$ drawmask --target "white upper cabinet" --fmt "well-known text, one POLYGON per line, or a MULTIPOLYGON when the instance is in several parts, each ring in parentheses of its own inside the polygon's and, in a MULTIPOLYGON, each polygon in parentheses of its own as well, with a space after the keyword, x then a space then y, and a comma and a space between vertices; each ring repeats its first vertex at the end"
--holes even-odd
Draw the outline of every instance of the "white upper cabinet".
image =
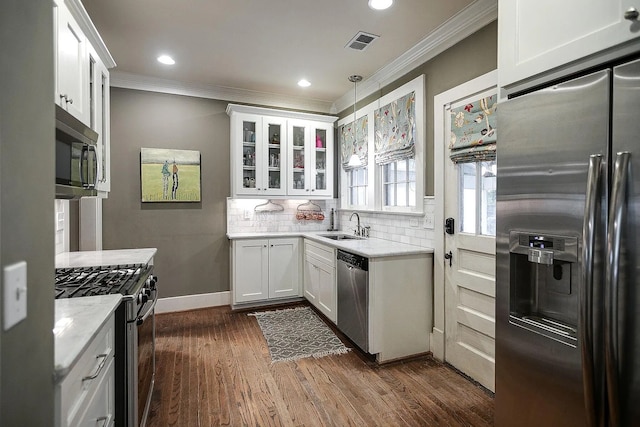
POLYGON ((327 116, 229 104, 227 112, 231 118, 230 138, 231 142, 231 192, 233 197, 259 197, 290 196, 304 198, 333 198, 333 165, 334 135, 333 122, 338 118, 331 116, 327 116))
POLYGON ((498 2, 499 6, 499 79, 501 87, 508 86, 587 57, 593 54, 602 53, 612 47, 621 46, 627 42, 640 36, 640 23, 632 8, 640 9, 640 0, 592 0, 588 2, 577 0, 510 0, 498 2))
POLYGON ((80 0, 54 0, 54 38, 56 47, 54 51, 55 65, 55 102, 98 133, 97 147, 98 171, 96 187, 100 196, 105 198, 110 190, 110 136, 109 69, 115 67, 115 62, 103 42, 80 0))
POLYGON ((330 124, 299 120, 289 120, 288 125, 288 136, 289 144, 288 159, 289 165, 288 169, 287 190, 288 194, 309 197, 332 197, 333 191, 333 126, 330 124))
POLYGON ((231 140, 238 142, 231 147, 233 158, 238 159, 238 164, 232 170, 234 174, 234 187, 232 191, 237 195, 258 196, 282 196, 286 194, 284 169, 286 152, 284 150, 286 134, 286 120, 282 118, 240 113, 232 119, 231 140))
POLYGON ((56 31, 56 60, 55 99, 56 103, 87 125, 89 121, 88 88, 86 84, 88 78, 88 70, 86 66, 87 50, 87 39, 74 18, 61 0, 60 5, 54 8, 54 12, 56 31))

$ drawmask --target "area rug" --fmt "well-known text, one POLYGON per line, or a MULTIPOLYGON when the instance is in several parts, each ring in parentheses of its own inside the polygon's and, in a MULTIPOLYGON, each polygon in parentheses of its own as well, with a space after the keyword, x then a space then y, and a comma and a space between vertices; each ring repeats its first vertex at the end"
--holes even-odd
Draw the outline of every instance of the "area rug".
POLYGON ((296 308, 250 313, 249 316, 255 316, 267 342, 272 362, 289 361, 310 357, 318 358, 336 354, 343 354, 350 351, 331 330, 313 311, 310 307, 296 307, 296 308))

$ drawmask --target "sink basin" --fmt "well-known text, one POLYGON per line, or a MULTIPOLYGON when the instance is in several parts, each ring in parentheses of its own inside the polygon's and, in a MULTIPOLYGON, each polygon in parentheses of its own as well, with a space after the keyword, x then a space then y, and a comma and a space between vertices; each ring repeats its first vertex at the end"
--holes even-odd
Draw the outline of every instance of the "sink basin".
POLYGON ((321 235, 321 237, 322 237, 334 240, 349 240, 360 239, 360 237, 349 235, 321 235))

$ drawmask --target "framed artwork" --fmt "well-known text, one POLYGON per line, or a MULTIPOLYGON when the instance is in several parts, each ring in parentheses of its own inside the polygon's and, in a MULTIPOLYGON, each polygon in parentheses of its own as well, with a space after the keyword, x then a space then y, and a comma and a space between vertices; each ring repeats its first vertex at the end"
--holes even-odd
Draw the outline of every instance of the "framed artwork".
POLYGON ((141 202, 201 202, 201 157, 199 151, 174 149, 141 148, 140 165, 141 187, 141 202))

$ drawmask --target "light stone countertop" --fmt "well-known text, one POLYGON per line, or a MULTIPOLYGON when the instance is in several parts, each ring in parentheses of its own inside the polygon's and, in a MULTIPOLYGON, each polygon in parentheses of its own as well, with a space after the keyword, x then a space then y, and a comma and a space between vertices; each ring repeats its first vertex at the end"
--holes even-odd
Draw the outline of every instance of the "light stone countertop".
POLYGON ((157 248, 141 248, 139 249, 130 249, 91 251, 67 252, 56 255, 55 262, 55 268, 82 267, 87 267, 131 264, 148 264, 157 252, 157 248))
POLYGON ((338 231, 334 232, 325 232, 268 232, 246 233, 228 233, 227 236, 230 240, 243 239, 275 238, 284 237, 304 237, 335 248, 370 258, 376 258, 411 255, 422 254, 433 254, 435 249, 375 238, 363 238, 344 240, 333 240, 322 236, 327 235, 343 235, 348 233, 338 231))
POLYGON ((111 315, 120 304, 123 296, 117 295, 90 296, 78 298, 55 299, 54 348, 54 375, 56 384, 66 376, 111 315))

